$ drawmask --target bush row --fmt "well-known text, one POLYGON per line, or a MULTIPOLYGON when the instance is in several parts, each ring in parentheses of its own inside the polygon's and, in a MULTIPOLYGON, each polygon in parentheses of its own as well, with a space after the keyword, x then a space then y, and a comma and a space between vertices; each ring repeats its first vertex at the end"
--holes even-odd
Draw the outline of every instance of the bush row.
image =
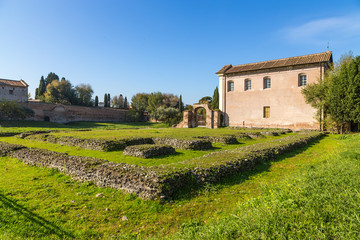
POLYGON ((175 154, 175 150, 174 148, 170 146, 163 145, 145 144, 147 145, 138 145, 130 146, 126 147, 123 153, 125 155, 126 155, 143 158, 150 158, 158 156, 162 156, 166 155, 175 154))

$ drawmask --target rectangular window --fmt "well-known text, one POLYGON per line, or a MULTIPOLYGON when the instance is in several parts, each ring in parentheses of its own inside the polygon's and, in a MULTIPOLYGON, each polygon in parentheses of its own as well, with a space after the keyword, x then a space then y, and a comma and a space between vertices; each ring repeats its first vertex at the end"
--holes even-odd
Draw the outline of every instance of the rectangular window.
POLYGON ((228 91, 234 91, 234 82, 230 81, 228 83, 228 91))
POLYGON ((245 82, 245 91, 250 90, 251 90, 251 80, 250 79, 246 79, 245 82))
POLYGON ((264 89, 271 88, 271 79, 269 78, 264 78, 264 89))
POLYGON ((270 118, 270 106, 264 106, 263 111, 263 118, 270 118))
POLYGON ((9 90, 9 94, 13 95, 11 94, 13 94, 13 90, 9 90))
POLYGON ((298 85, 301 86, 306 86, 307 82, 307 76, 305 75, 299 75, 299 81, 298 85))

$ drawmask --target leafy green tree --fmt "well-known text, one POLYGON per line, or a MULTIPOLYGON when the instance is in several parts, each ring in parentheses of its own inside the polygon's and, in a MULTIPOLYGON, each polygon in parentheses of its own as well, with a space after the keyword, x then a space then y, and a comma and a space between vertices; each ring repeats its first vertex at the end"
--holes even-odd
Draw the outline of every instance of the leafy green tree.
POLYGON ((163 105, 163 100, 164 98, 162 93, 160 92, 155 92, 148 95, 148 104, 147 108, 146 108, 149 113, 151 117, 157 121, 159 117, 158 114, 157 109, 161 106, 163 105))
POLYGON ((88 106, 93 106, 92 98, 93 92, 92 87, 88 84, 81 84, 77 86, 76 85, 76 89, 75 87, 78 97, 78 103, 79 105, 88 106))
POLYGON ((328 113, 328 109, 329 105, 328 100, 328 93, 330 85, 329 77, 325 77, 324 79, 320 79, 317 83, 308 84, 307 86, 302 89, 302 94, 304 95, 306 103, 310 104, 311 106, 317 110, 315 118, 316 118, 320 125, 320 130, 324 130, 326 128, 325 123, 325 118, 328 113))
POLYGON ((200 105, 201 104, 208 104, 212 102, 212 98, 210 96, 206 96, 202 98, 199 100, 200 105))
POLYGON ((163 105, 161 106, 167 107, 165 108, 170 107, 178 108, 179 98, 176 96, 172 94, 170 94, 162 93, 163 97, 163 105))
POLYGON ((98 96, 95 96, 95 107, 98 107, 99 99, 98 101, 98 96))
POLYGON ((33 116, 34 114, 33 110, 30 109, 25 107, 21 107, 16 101, 7 101, 6 99, 2 99, 4 100, 0 101, 0 119, 9 120, 14 120, 25 119, 26 117, 33 116))
POLYGON ((159 120, 169 124, 175 124, 178 117, 179 113, 179 110, 175 108, 171 107, 166 108, 162 106, 157 109, 158 118, 159 120))
POLYGON ((117 96, 115 96, 113 97, 111 103, 112 101, 112 107, 115 108, 119 108, 119 101, 117 96))
POLYGON ((77 96, 76 92, 71 83, 64 78, 62 78, 60 82, 57 80, 53 80, 47 87, 47 89, 45 93, 45 101, 51 103, 73 104, 77 104, 78 99, 77 96))
POLYGON ((138 114, 139 118, 143 118, 142 117, 148 106, 148 98, 149 94, 143 93, 138 93, 131 98, 131 103, 132 107, 138 114))
POLYGON ((219 94, 218 87, 216 87, 214 91, 214 92, 211 104, 211 108, 214 110, 218 110, 219 108, 219 94))
MULTIPOLYGON (((45 83, 45 88, 55 80, 59 81, 59 79, 58 75, 54 74, 56 73, 50 72, 46 78, 45 83)), ((41 90, 39 86, 39 90, 41 94, 42 88, 41 90)))

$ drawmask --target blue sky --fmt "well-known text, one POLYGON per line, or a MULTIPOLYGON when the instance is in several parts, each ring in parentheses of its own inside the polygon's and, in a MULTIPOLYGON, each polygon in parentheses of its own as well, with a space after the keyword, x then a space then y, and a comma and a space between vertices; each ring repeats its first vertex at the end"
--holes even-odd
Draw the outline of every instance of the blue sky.
POLYGON ((178 95, 182 94, 184 102, 190 104, 198 101, 201 97, 212 94, 219 81, 215 73, 225 64, 240 64, 308 54, 327 51, 328 41, 336 62, 342 54, 352 51, 356 55, 360 55, 360 1, 343 0, 339 1, 291 1, 260 1, 192 0, 120 0, 116 1, 106 0, 99 1, 83 0, 0 0, 0 78, 13 79, 23 79, 30 85, 29 90, 33 97, 41 76, 52 72, 71 81, 73 85, 89 83, 102 101, 105 92, 112 96, 122 94, 130 99, 135 93, 159 91, 178 95))

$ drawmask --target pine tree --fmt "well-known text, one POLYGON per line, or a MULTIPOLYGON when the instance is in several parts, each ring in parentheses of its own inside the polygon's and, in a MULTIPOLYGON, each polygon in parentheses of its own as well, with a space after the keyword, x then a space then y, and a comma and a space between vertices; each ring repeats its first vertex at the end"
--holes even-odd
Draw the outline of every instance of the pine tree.
POLYGON ((98 101, 99 103, 98 99, 98 96, 96 96, 95 99, 95 107, 98 107, 98 101))

